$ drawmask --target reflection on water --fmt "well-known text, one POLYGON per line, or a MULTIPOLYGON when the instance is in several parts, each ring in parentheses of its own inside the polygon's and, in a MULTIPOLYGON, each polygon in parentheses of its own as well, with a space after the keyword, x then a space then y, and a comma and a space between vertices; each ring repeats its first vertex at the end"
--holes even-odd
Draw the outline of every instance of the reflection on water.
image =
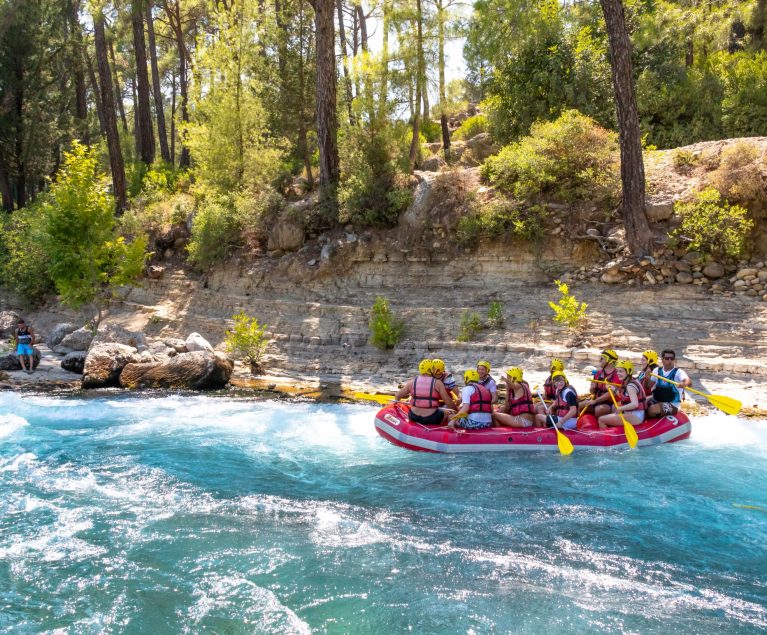
POLYGON ((665 633, 758 632, 767 628, 767 423, 714 416, 695 419, 690 441, 635 451, 578 451, 571 458, 531 454, 453 456, 415 453, 395 448, 375 434, 372 407, 240 400, 198 396, 61 398, 0 395, 0 632, 66 631, 81 632, 141 632, 372 633, 408 631, 420 633, 661 632, 665 633))

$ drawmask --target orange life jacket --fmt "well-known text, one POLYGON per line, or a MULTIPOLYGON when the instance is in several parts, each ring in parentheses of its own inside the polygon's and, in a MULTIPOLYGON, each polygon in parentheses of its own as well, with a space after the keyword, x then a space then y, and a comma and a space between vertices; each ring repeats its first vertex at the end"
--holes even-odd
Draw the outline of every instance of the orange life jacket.
POLYGON ((423 375, 418 375, 413 380, 411 392, 411 406, 419 408, 437 408, 440 401, 440 396, 436 386, 436 379, 432 377, 428 377, 423 375))

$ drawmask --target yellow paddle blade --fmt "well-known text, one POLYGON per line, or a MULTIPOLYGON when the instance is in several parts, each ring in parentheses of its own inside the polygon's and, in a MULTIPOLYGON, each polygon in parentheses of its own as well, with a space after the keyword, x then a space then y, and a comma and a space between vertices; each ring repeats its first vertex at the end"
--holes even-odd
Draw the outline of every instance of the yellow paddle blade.
POLYGON ((737 415, 742 408, 742 402, 736 399, 725 396, 710 394, 706 394, 690 388, 684 389, 707 398, 711 404, 723 412, 730 415, 737 415))
POLYGON ((353 395, 355 399, 360 399, 374 401, 383 405, 390 403, 394 400, 394 396, 390 395, 375 394, 356 392, 353 395))
POLYGON ((631 448, 635 448, 637 444, 638 440, 638 436, 636 431, 632 424, 631 424, 621 415, 624 425, 624 432, 628 443, 631 448))
POLYGON ((572 443, 567 436, 562 433, 555 425, 554 427, 557 437, 557 442, 559 450, 562 455, 570 455, 574 451, 574 447, 572 443))

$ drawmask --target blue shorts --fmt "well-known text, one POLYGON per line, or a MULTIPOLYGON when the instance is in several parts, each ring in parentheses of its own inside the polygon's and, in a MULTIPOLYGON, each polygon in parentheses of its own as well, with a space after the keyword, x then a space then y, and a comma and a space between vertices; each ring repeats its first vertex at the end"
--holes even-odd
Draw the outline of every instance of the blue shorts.
POLYGON ((22 355, 26 355, 33 356, 34 352, 32 346, 28 344, 21 344, 21 343, 17 345, 16 356, 22 355))

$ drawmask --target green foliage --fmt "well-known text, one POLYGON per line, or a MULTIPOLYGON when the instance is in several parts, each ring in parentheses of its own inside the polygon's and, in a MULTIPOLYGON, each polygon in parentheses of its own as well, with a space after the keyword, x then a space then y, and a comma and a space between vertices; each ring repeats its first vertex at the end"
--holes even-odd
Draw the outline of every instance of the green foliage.
POLYGON ((494 301, 490 303, 488 314, 488 324, 490 327, 499 329, 503 327, 505 322, 503 314, 503 304, 499 301, 494 301))
POLYGON ((753 213, 761 213, 767 206, 767 182, 763 179, 759 148, 746 141, 741 141, 722 149, 716 169, 709 174, 708 180, 729 202, 737 204, 747 208, 753 213))
POLYGON ((369 328, 371 335, 370 340, 373 345, 382 350, 391 349, 400 341, 404 330, 404 322, 396 317, 390 309, 389 302, 385 297, 377 296, 370 313, 369 328))
POLYGON ((478 134, 489 131, 489 121, 486 115, 479 114, 465 120, 452 134, 452 138, 457 140, 470 139, 478 134))
POLYGON ((555 284, 560 294, 560 298, 557 303, 549 302, 549 305, 555 313, 554 321, 560 324, 566 325, 569 329, 575 329, 584 324, 586 319, 587 304, 578 302, 576 298, 569 291, 568 285, 559 280, 555 280, 555 284))
POLYGON ((441 141, 442 134, 441 131, 441 126, 439 122, 428 119, 422 119, 419 123, 419 134, 424 137, 427 143, 431 143, 441 141))
POLYGON ((753 222, 747 218, 747 210, 737 205, 731 205, 723 200, 719 191, 714 188, 708 188, 697 194, 695 200, 687 203, 677 202, 674 207, 675 213, 682 217, 681 225, 670 234, 674 239, 687 241, 691 250, 700 251, 716 258, 740 258, 746 253, 747 239, 753 228, 753 222))
POLYGON ((244 360, 252 366, 256 366, 259 362, 268 345, 268 340, 265 334, 266 325, 259 325, 257 318, 249 316, 242 311, 232 316, 234 323, 233 328, 226 331, 225 336, 225 345, 228 352, 244 360))
POLYGON ((113 214, 114 206, 113 199, 103 189, 101 175, 97 174, 97 161, 94 150, 75 142, 71 153, 65 153, 63 165, 50 189, 50 194, 42 204, 45 218, 45 232, 42 238, 43 247, 49 258, 49 273, 63 301, 74 308, 88 303, 99 305, 108 298, 116 287, 127 284, 141 274, 146 258, 146 237, 139 236, 130 243, 118 234, 113 214))
POLYGON ((484 327, 480 315, 476 312, 466 310, 462 315, 459 325, 459 332, 456 339, 460 342, 469 342, 475 339, 484 327))
POLYGON ((591 119, 574 110, 564 112, 555 122, 541 122, 534 125, 529 136, 503 148, 498 155, 489 158, 482 168, 482 175, 500 190, 507 192, 522 200, 531 200, 541 196, 569 202, 586 199, 605 206, 614 206, 619 194, 619 176, 617 166, 617 139, 615 134, 600 127, 591 119))
POLYGON ((411 199, 410 191, 406 184, 406 176, 397 164, 395 147, 396 139, 389 135, 385 130, 373 132, 356 127, 346 127, 341 140, 341 183, 338 194, 341 222, 350 222, 359 227, 390 227, 395 225, 400 214, 407 206, 411 199))
POLYGON ((3 214, 0 226, 0 277, 2 284, 16 293, 23 302, 30 306, 36 306, 55 288, 48 273, 49 259, 44 247, 44 237, 45 219, 40 204, 36 203, 15 212, 11 215, 3 214))
POLYGON ((672 158, 672 164, 677 172, 686 173, 690 171, 697 163, 697 157, 692 152, 680 149, 674 151, 672 158))
POLYGON ((485 204, 475 203, 467 214, 460 218, 456 227, 456 241, 461 246, 477 246, 480 240, 498 240, 509 236, 513 236, 525 241, 538 241, 543 239, 546 210, 538 205, 523 207, 507 199, 497 199, 485 204))

